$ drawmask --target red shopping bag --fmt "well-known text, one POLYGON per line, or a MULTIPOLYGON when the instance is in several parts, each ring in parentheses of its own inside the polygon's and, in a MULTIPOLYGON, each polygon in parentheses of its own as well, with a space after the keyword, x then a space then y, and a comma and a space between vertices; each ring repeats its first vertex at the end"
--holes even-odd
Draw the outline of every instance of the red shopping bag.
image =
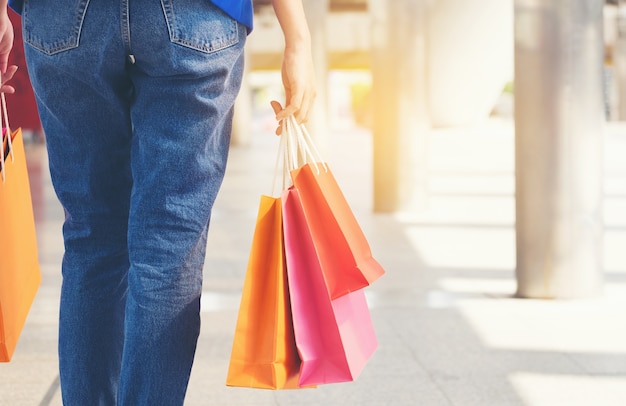
POLYGON ((244 284, 226 384, 230 386, 238 386, 271 389, 298 388, 298 378, 300 363, 295 344, 286 273, 283 240, 281 199, 262 195, 244 284))
POLYGON ((353 213, 350 208, 328 166, 316 165, 309 163, 292 172, 294 187, 298 190, 304 211, 320 261, 327 285, 332 298, 336 298, 369 285, 385 273, 383 268, 373 257, 368 243, 353 213))
POLYGON ((327 288, 319 256, 313 241, 314 237, 300 201, 299 192, 292 188, 283 192, 283 222, 287 268, 292 315, 296 342, 301 361, 299 384, 302 386, 351 381, 356 379, 374 352, 378 345, 366 300, 363 290, 355 290, 332 300, 327 288))
POLYGON ((283 135, 289 137, 288 146, 291 152, 290 156, 291 176, 294 187, 298 192, 330 295, 334 299, 369 285, 385 273, 382 267, 373 257, 369 244, 341 190, 327 164, 322 162, 305 128, 297 123, 291 115, 284 128, 283 135))

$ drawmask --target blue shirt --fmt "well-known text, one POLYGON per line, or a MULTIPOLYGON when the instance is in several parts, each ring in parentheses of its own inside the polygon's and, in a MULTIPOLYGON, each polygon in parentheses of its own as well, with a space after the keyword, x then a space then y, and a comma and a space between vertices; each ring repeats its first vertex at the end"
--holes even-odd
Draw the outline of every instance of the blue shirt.
POLYGON ((23 0, 9 0, 9 2, 8 3, 11 8, 18 13, 21 14, 22 9, 23 5, 23 0))
MULTIPOLYGON (((253 26, 253 9, 252 0, 210 0, 216 5, 233 18, 245 25, 251 30, 253 26)), ((9 0, 9 6, 18 13, 21 13, 23 5, 23 0, 9 0)))
POLYGON ((211 1, 229 15, 238 21, 242 24, 246 26, 251 30, 253 26, 253 7, 252 0, 211 0, 211 1))

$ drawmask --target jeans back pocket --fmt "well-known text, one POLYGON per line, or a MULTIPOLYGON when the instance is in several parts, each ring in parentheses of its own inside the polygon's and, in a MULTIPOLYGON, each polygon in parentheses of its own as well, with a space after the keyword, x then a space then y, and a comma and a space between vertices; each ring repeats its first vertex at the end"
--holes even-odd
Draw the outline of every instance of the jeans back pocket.
POLYGON ((209 0, 161 0, 166 19, 171 42, 176 44, 207 53, 215 52, 239 43, 238 22, 226 14, 209 0))
POLYGON ((78 47, 81 31, 89 0, 25 0, 22 16, 23 20, 24 41, 31 46, 46 54, 51 55, 78 47))

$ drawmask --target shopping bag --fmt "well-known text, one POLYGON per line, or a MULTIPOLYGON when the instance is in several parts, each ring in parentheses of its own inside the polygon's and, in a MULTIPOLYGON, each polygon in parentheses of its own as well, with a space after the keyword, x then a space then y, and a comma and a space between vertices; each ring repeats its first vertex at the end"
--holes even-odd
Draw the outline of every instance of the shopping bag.
POLYGON ((352 381, 356 379, 376 349, 378 344, 363 289, 353 291, 332 300, 327 288, 319 257, 314 244, 309 222, 306 218, 300 201, 298 189, 291 188, 283 192, 283 222, 287 268, 292 314, 296 344, 301 361, 299 384, 302 386, 352 381))
POLYGON ((300 363, 295 344, 288 289, 283 244, 281 199, 262 195, 242 294, 226 385, 231 386, 252 387, 269 389, 298 388, 298 378, 300 363))
POLYGON ((284 128, 283 136, 288 136, 292 163, 291 178, 300 198, 330 295, 334 299, 355 290, 368 286, 385 273, 381 265, 374 259, 368 242, 328 165, 321 160, 313 142, 303 126, 297 124, 292 115, 284 128))
MULTIPOLYGON (((7 124, 2 132, 2 148, 0 152, 0 168, 2 172, 0 182, 0 362, 7 362, 11 360, 31 306, 41 282, 34 218, 30 190, 24 147, 20 128, 12 133, 7 124)), ((6 109, 3 114, 6 122, 6 109)))

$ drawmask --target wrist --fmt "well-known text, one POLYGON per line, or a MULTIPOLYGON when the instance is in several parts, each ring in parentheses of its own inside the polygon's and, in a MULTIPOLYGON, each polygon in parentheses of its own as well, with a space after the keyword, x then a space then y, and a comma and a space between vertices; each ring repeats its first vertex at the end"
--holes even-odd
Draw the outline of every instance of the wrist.
POLYGON ((308 32, 304 32, 293 35, 285 35, 285 48, 289 48, 298 49, 304 48, 306 49, 311 47, 311 41, 310 36, 308 32))
POLYGON ((285 52, 311 52, 311 42, 309 37, 303 36, 304 37, 285 39, 285 52))

